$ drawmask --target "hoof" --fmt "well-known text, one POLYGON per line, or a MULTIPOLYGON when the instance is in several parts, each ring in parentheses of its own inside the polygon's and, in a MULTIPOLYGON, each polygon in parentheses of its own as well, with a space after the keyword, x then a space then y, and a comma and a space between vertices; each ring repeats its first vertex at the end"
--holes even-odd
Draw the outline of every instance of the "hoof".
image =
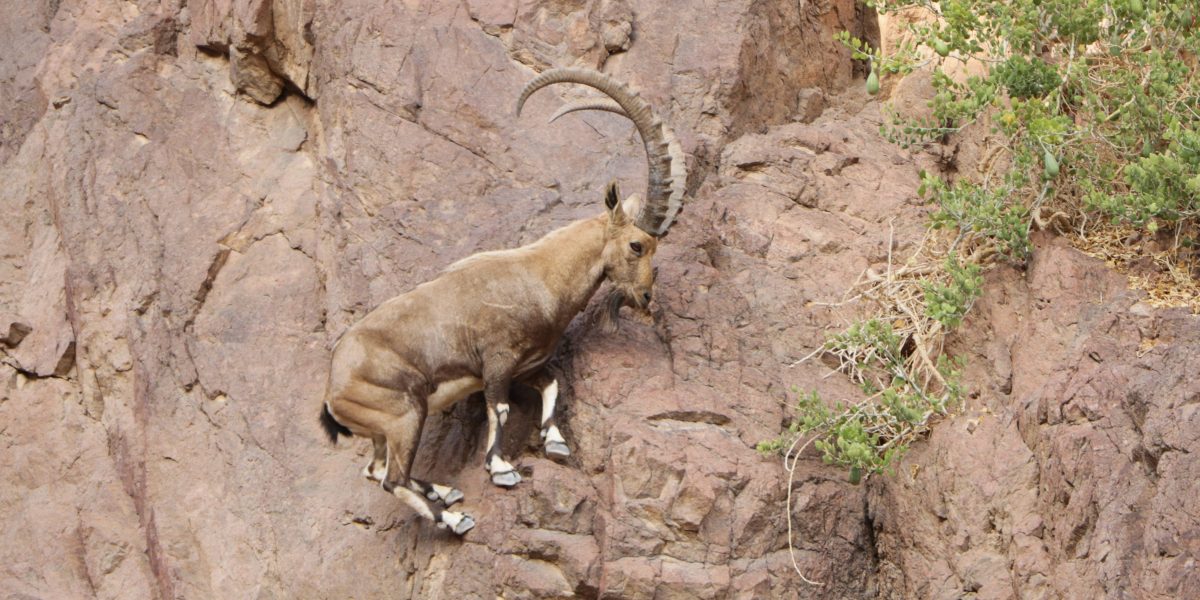
POLYGON ((475 521, 471 516, 464 514, 461 520, 451 528, 454 533, 461 536, 470 530, 475 526, 475 521))
POLYGON ((475 521, 471 516, 464 513, 457 513, 449 511, 444 511, 441 516, 441 520, 436 524, 439 529, 448 528, 456 534, 460 536, 464 534, 475 526, 475 521))
POLYGON ((570 456, 571 453, 567 445, 562 442, 553 441, 545 443, 544 451, 547 456, 553 459, 564 459, 570 456))
POLYGON ((515 470, 499 473, 492 473, 491 478, 494 485, 507 488, 512 487, 521 481, 521 475, 515 470))
POLYGON ((375 482, 382 482, 384 474, 384 470, 380 470, 378 473, 369 465, 362 470, 362 475, 369 480, 375 482))
POLYGON ((464 495, 459 489, 452 489, 445 497, 439 498, 447 508, 459 502, 463 499, 464 495))

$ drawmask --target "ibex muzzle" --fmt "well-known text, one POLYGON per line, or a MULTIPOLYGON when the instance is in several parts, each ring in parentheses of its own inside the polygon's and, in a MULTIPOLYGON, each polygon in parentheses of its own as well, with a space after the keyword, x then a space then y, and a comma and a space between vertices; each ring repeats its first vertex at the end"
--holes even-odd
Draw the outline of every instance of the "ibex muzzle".
MULTIPOLYGON (((610 281, 614 291, 609 307, 613 316, 623 303, 645 309, 652 299, 655 272, 651 262, 660 237, 666 232, 681 207, 686 174, 683 155, 674 137, 643 99, 602 73, 579 69, 552 69, 538 76, 523 89, 517 107, 518 116, 526 99, 543 86, 563 82, 582 83, 604 92, 612 101, 596 107, 629 116, 646 144, 650 180, 644 202, 637 194, 621 201, 615 182, 606 188, 604 214, 569 224, 522 248, 476 254, 449 266, 440 276, 382 304, 350 328, 335 345, 321 422, 334 443, 339 434, 370 437, 375 453, 363 473, 409 504, 415 511, 461 535, 475 525, 471 516, 445 509, 463 498, 461 492, 449 486, 429 483, 410 477, 410 469, 427 413, 446 409, 474 392, 484 391, 490 425, 485 466, 494 484, 508 487, 520 482, 520 474, 500 454, 502 434, 509 410, 508 394, 514 382, 534 386, 542 392, 542 436, 546 453, 554 457, 569 456, 569 450, 553 420, 559 385, 541 369, 572 319, 583 310, 603 281, 610 281)), ((593 107, 570 105, 567 112, 593 107)))

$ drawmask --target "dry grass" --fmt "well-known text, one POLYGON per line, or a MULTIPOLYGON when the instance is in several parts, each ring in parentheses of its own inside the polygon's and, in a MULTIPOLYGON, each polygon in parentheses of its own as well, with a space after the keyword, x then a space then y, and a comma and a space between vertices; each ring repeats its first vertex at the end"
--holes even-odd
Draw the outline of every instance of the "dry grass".
MULTIPOLYGON (((951 247, 960 250, 969 245, 934 230, 929 230, 920 245, 902 265, 896 265, 889 249, 888 262, 883 272, 867 269, 839 302, 824 305, 847 310, 846 321, 850 323, 874 320, 890 324, 893 333, 899 337, 905 364, 896 366, 889 358, 875 355, 883 350, 870 345, 847 348, 833 348, 827 343, 791 366, 801 363, 821 354, 832 356, 838 363, 837 369, 859 385, 868 382, 877 389, 887 388, 893 376, 899 376, 914 384, 922 395, 944 392, 948 387, 936 360, 942 354, 946 332, 942 324, 926 314, 924 285, 931 282, 946 284, 951 277, 942 266, 951 247), (890 364, 901 373, 880 372, 879 364, 890 364)), ((889 440, 888 445, 909 444, 924 435, 942 415, 931 413, 921 425, 899 426, 892 415, 877 402, 879 391, 855 403, 848 410, 862 412, 865 421, 877 426, 868 430, 889 440)), ((789 552, 794 570, 807 583, 816 587, 824 584, 809 579, 800 568, 795 555, 792 515, 792 490, 797 464, 804 450, 828 432, 820 431, 797 436, 784 454, 783 460, 788 479, 785 513, 787 518, 789 552)), ((967 260, 986 261, 992 253, 977 249, 967 260)), ((893 240, 889 234, 889 248, 893 240)))
MULTIPOLYGON (((994 249, 970 237, 956 238, 939 230, 928 230, 925 237, 902 265, 896 265, 890 253, 885 270, 867 269, 849 290, 843 300, 830 306, 851 309, 847 323, 875 320, 890 324, 894 333, 902 339, 901 348, 906 358, 905 371, 915 376, 912 380, 931 392, 939 392, 946 384, 938 368, 937 358, 943 354, 946 332, 942 323, 927 315, 924 286, 928 284, 947 284, 951 279, 943 265, 950 251, 958 252, 964 264, 987 264, 994 256, 994 249)), ((839 364, 838 370, 846 374, 857 384, 870 379, 857 365, 876 363, 869 347, 857 353, 822 347, 818 352, 835 357, 839 364)), ((886 387, 887 382, 873 382, 877 390, 886 387)))
MULTIPOLYGON (((1031 212, 1033 224, 1036 228, 1063 234, 1070 243, 1086 255, 1101 259, 1112 269, 1128 277, 1130 288, 1147 293, 1146 304, 1159 308, 1187 307, 1195 314, 1200 314, 1200 247, 1185 248, 1180 242, 1186 238, 1200 242, 1200 224, 1195 223, 1169 231, 1160 231, 1157 236, 1150 236, 1144 228, 1127 223, 1114 224, 1104 219, 1097 219, 1085 209, 1081 191, 1067 181, 1046 198, 1032 201, 1031 212)), ((1007 160, 996 161, 1010 149, 1004 142, 998 142, 984 150, 985 159, 976 179, 988 180, 995 177, 996 167, 1007 168, 1007 160)), ((1109 145, 1095 144, 1097 153, 1103 162, 1119 162, 1117 150, 1109 145)), ((1123 182, 1114 180, 1113 185, 1117 191, 1128 192, 1123 182)))
POLYGON ((1180 246, 1180 237, 1197 238, 1197 232, 1161 232, 1157 237, 1148 237, 1143 230, 1127 224, 1100 223, 1091 227, 1083 233, 1075 232, 1068 237, 1072 244, 1087 255, 1104 260, 1109 267, 1128 277, 1130 288, 1147 293, 1146 303, 1155 307, 1188 307, 1195 315, 1200 313, 1200 253, 1180 246))

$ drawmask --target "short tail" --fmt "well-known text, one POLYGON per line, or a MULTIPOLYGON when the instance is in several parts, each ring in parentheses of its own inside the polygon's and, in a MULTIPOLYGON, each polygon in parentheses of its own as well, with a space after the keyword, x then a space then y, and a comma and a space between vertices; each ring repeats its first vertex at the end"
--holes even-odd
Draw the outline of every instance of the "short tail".
POLYGON ((320 422, 322 427, 332 443, 336 445, 339 435, 349 437, 352 435, 350 430, 336 421, 329 410, 328 405, 324 405, 320 417, 320 422))

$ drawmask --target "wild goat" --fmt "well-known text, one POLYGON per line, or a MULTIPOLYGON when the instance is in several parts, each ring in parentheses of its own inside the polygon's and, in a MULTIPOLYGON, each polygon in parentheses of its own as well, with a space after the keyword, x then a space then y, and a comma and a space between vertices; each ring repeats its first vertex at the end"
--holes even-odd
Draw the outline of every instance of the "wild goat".
POLYGON ((607 187, 604 214, 571 223, 526 246, 514 249, 479 253, 452 264, 440 276, 380 305, 346 331, 334 348, 321 423, 335 444, 339 434, 371 437, 375 451, 363 474, 410 505, 415 511, 460 535, 475 526, 471 516, 445 509, 463 498, 459 489, 410 478, 410 469, 428 412, 445 410, 474 392, 484 391, 489 424, 485 467, 495 485, 509 487, 521 481, 518 472, 501 454, 501 439, 509 411, 508 396, 512 383, 535 385, 543 394, 542 433, 545 453, 553 457, 569 456, 569 449, 553 421, 558 383, 541 370, 570 322, 584 308, 605 279, 614 287, 606 313, 612 319, 623 304, 645 309, 650 302, 655 275, 651 263, 660 236, 666 232, 680 209, 686 180, 684 157, 673 135, 654 114, 649 104, 622 84, 601 73, 582 69, 550 69, 529 82, 520 94, 516 109, 518 117, 526 100, 538 89, 554 83, 581 83, 603 92, 613 100, 566 105, 554 118, 575 110, 599 109, 627 115, 638 129, 647 153, 649 178, 645 203, 636 194, 620 202, 615 182, 607 187))

